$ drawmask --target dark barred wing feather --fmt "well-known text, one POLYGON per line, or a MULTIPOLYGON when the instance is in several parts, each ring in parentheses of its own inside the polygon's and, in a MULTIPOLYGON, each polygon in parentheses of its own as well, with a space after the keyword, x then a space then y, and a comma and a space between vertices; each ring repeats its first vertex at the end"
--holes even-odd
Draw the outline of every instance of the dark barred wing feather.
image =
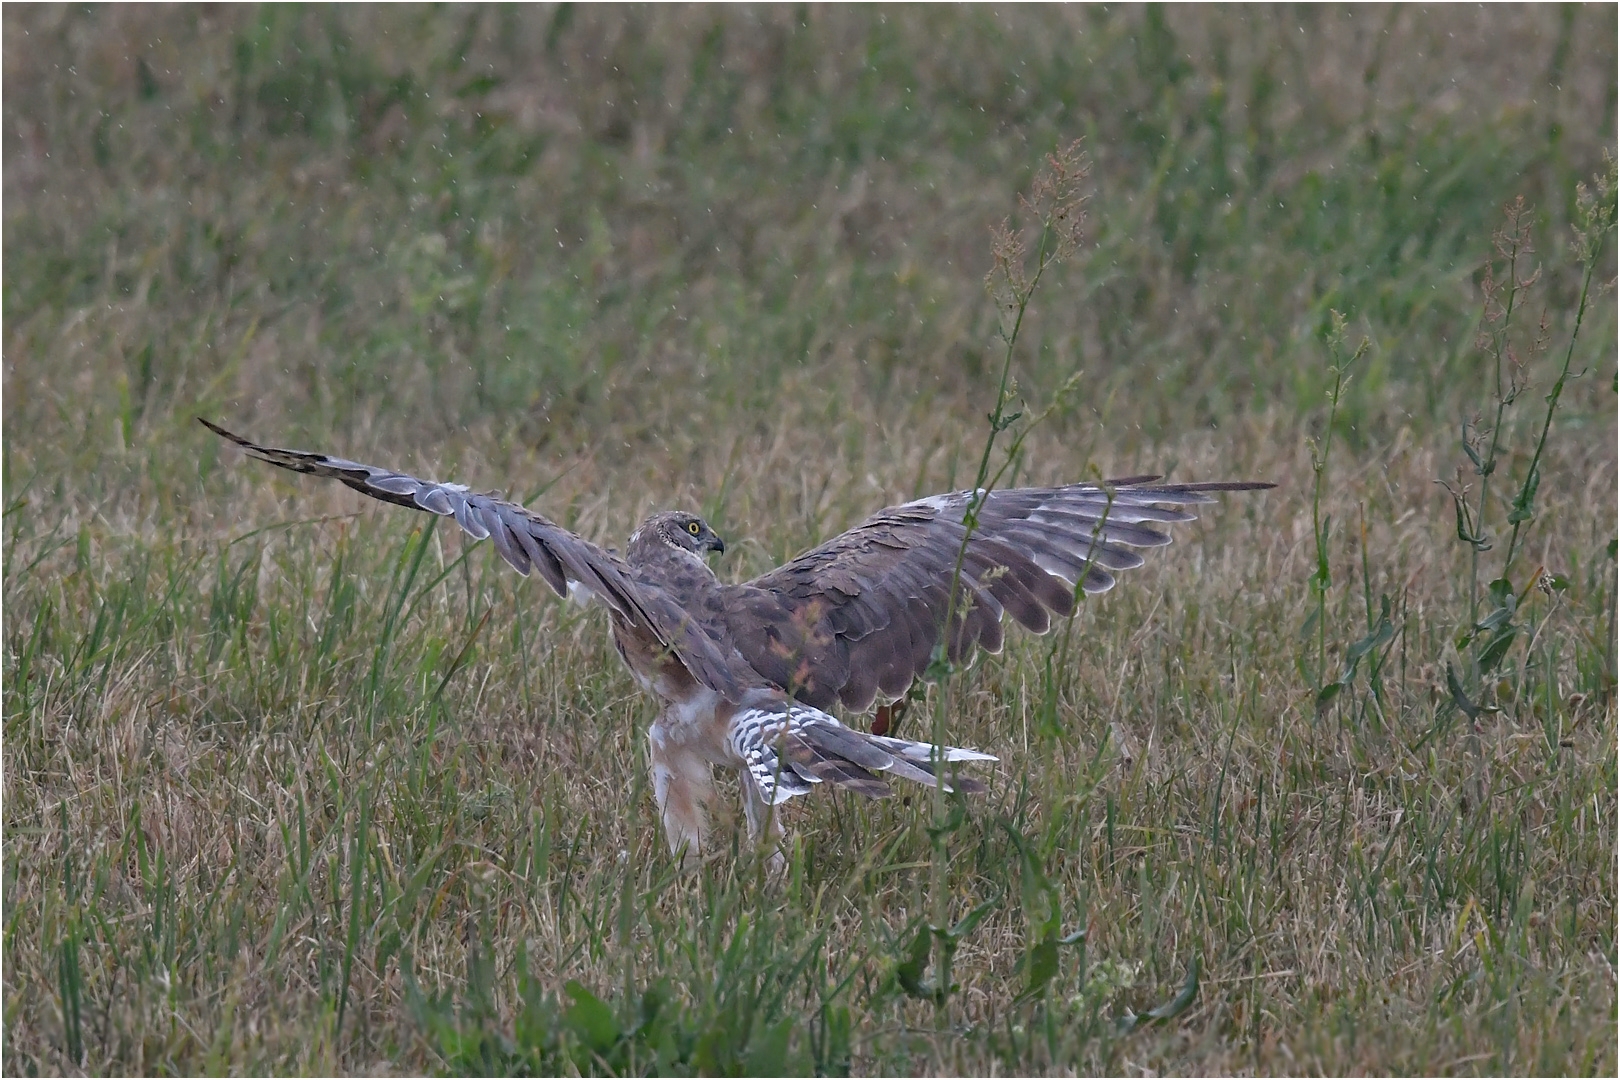
POLYGON ((926 669, 936 644, 944 637, 951 660, 961 660, 975 645, 995 653, 1003 646, 1002 615, 1039 634, 1049 629, 1052 615, 1072 615, 1077 585, 1089 594, 1112 588, 1116 573, 1143 565, 1138 550, 1170 544, 1164 525, 1195 520, 1188 508, 1214 501, 1214 492, 1262 490, 1274 485, 1255 482, 1165 484, 1145 475, 1097 484, 990 491, 976 509, 977 522, 964 549, 971 491, 935 496, 882 510, 862 524, 733 591, 729 629, 740 652, 756 670, 814 708, 828 709, 837 701, 856 711, 867 708, 878 694, 895 699, 926 669), (946 629, 950 585, 960 552, 961 572, 953 625, 946 629))

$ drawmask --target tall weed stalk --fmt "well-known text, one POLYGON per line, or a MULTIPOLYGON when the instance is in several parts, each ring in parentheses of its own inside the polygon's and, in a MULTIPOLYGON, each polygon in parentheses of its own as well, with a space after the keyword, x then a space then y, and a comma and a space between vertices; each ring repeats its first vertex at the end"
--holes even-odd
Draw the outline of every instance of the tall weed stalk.
MULTIPOLYGON (((964 530, 953 567, 943 635, 936 643, 926 677, 940 686, 934 710, 932 740, 936 747, 946 746, 946 722, 950 711, 952 664, 950 644, 955 640, 963 562, 986 498, 1007 473, 1030 431, 1056 407, 1077 380, 1069 379, 1049 407, 1013 431, 999 467, 992 468, 998 441, 1024 417, 1024 410, 1009 408, 1018 391, 1011 367, 1031 301, 1048 270, 1072 256, 1079 249, 1085 217, 1082 188, 1090 169, 1077 141, 1051 154, 1026 195, 1020 197, 1020 209, 1035 231, 1033 250, 1024 225, 1016 228, 1009 219, 992 232, 992 267, 985 282, 997 306, 997 336, 1003 351, 994 404, 987 417, 988 428, 963 518, 964 530)), ((961 802, 950 803, 944 790, 945 766, 937 760, 933 823, 930 827, 930 925, 921 929, 907 963, 918 970, 933 941, 936 977, 931 986, 913 977, 908 991, 934 1000, 941 1025, 946 1022, 945 1008, 952 988, 951 963, 960 940, 988 913, 990 904, 982 904, 953 927, 948 924, 950 895, 947 883, 948 837, 966 822, 961 802)))
POLYGON ((1339 311, 1332 311, 1329 344, 1331 363, 1328 369, 1333 381, 1328 393, 1329 411, 1321 440, 1310 442, 1313 483, 1311 512, 1315 565, 1309 584, 1314 601, 1302 629, 1302 636, 1307 642, 1313 638, 1316 647, 1313 674, 1316 706, 1319 711, 1327 707, 1342 690, 1350 674, 1329 680, 1327 664, 1327 598, 1332 582, 1329 542, 1333 516, 1322 511, 1334 430, 1340 405, 1350 382, 1350 370, 1366 353, 1370 343, 1364 338, 1350 355, 1345 354, 1347 320, 1339 311))
POLYGON ((1362 360, 1371 345, 1366 336, 1347 354, 1347 318, 1338 311, 1332 311, 1328 343, 1332 384, 1327 392, 1329 410, 1322 438, 1310 442, 1313 483, 1311 508, 1315 567, 1310 579, 1312 602, 1300 633, 1309 650, 1314 643, 1314 657, 1302 653, 1297 663, 1302 677, 1312 684, 1318 717, 1334 708, 1352 684, 1363 661, 1367 661, 1369 693, 1363 703, 1362 718, 1368 708, 1378 708, 1382 693, 1381 670, 1396 637, 1391 597, 1382 593, 1375 608, 1372 595, 1371 561, 1367 546, 1365 506, 1361 506, 1360 555, 1366 626, 1363 634, 1345 646, 1336 671, 1330 671, 1328 660, 1328 623, 1327 600, 1333 584, 1330 552, 1332 516, 1322 512, 1327 489, 1334 428, 1350 382, 1352 368, 1362 360))
MULTIPOLYGON (((1574 258, 1583 271, 1576 311, 1556 377, 1543 398, 1544 406, 1522 471, 1514 472, 1515 457, 1522 460, 1526 451, 1515 452, 1511 409, 1530 386, 1530 370, 1551 350, 1553 329, 1545 310, 1528 340, 1515 321, 1542 280, 1542 267, 1528 265, 1534 253, 1530 210, 1522 196, 1504 208, 1505 223, 1493 235, 1494 256, 1484 267, 1481 283, 1482 309, 1476 347, 1485 356, 1493 374, 1491 419, 1463 420, 1460 444, 1479 489, 1473 494, 1459 467, 1455 483, 1439 480, 1453 502, 1457 540, 1468 549, 1468 620, 1453 641, 1463 668, 1446 661, 1448 701, 1430 734, 1438 731, 1454 709, 1462 712, 1474 729, 1469 736, 1476 743, 1480 715, 1495 711, 1503 688, 1492 682, 1522 635, 1522 612, 1536 591, 1551 597, 1569 587, 1566 579, 1541 565, 1516 584, 1516 560, 1523 554, 1529 529, 1536 520, 1542 461, 1566 384, 1586 371, 1573 369, 1576 346, 1588 308, 1597 264, 1616 221, 1616 165, 1609 157, 1605 171, 1595 178, 1593 188, 1577 184, 1574 258), (1494 551, 1504 530, 1508 539, 1499 564, 1482 591, 1479 584, 1485 555, 1494 551), (1493 482, 1501 470, 1512 498, 1492 497, 1493 482)), ((1486 795, 1482 757, 1478 797, 1486 795)))

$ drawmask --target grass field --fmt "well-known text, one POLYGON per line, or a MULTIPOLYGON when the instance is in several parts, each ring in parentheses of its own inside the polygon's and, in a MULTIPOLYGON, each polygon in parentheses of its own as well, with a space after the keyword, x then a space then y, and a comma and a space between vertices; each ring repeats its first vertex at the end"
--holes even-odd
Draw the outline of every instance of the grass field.
MULTIPOLYGON (((1612 1073, 1616 1071, 1616 326, 1613 164, 1617 27, 1614 7, 1110 9, 6 7, 4 13, 4 1048, 4 1073, 1612 1073), (1006 486, 1159 471, 1178 479, 1271 479, 1274 492, 1229 496, 1065 626, 935 683, 903 722, 915 738, 944 694, 951 741, 997 753, 986 795, 940 809, 926 789, 880 803, 823 795, 791 806, 789 870, 773 882, 745 844, 684 875, 666 853, 645 779, 642 730, 657 710, 614 657, 601 613, 566 606, 448 526, 244 460, 192 421, 202 414, 259 439, 504 490, 591 539, 617 545, 652 508, 694 508, 728 541, 721 576, 747 578, 891 502, 972 483, 1002 370, 990 240, 1053 149, 1080 137, 1091 162, 1084 243, 1042 280, 1012 353, 1017 421, 991 454, 1006 486)), ((722 847, 739 833, 730 780, 715 814, 722 847)))

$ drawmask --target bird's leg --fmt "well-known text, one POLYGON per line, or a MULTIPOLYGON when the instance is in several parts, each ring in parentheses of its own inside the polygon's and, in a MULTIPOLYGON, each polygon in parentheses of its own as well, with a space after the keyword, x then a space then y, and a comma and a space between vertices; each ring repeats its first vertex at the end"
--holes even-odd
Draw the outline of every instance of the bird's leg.
POLYGON ((767 803, 757 786, 745 772, 741 778, 744 800, 744 809, 751 841, 762 848, 768 847, 772 850, 766 866, 773 876, 778 876, 785 871, 786 861, 782 848, 784 833, 781 823, 779 810, 767 803))
POLYGON ((871 727, 871 734, 882 736, 890 736, 895 734, 894 729, 895 725, 905 714, 910 698, 903 697, 895 701, 880 705, 876 710, 871 727))
POLYGON ((689 748, 672 743, 665 728, 656 721, 648 731, 650 772, 656 801, 660 811, 671 853, 681 857, 683 867, 690 868, 700 862, 706 823, 705 806, 712 792, 712 774, 710 764, 689 748))

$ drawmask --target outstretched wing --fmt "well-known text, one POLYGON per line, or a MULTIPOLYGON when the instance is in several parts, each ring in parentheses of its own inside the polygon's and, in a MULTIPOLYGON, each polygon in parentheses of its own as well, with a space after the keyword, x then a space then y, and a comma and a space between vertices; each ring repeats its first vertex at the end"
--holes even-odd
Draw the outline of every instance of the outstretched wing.
POLYGON ((1113 572, 1139 567, 1144 559, 1132 549, 1164 546, 1172 540, 1161 526, 1195 519, 1185 508, 1214 501, 1213 492, 1269 489, 1273 484, 1254 482, 1160 484, 1151 475, 1093 484, 991 491, 980 501, 971 535, 964 521, 974 493, 965 491, 935 496, 882 510, 860 525, 747 584, 733 587, 728 597, 727 622, 733 642, 754 669, 813 708, 829 709, 836 700, 857 711, 869 706, 878 693, 898 698, 927 667, 936 643, 947 637, 949 656, 956 661, 977 645, 995 653, 1003 646, 1002 613, 1038 634, 1048 630, 1052 613, 1065 617, 1074 611, 1077 582, 1087 593, 1104 592, 1115 584, 1113 572), (960 552, 961 570, 953 624, 946 633, 951 584, 960 552))
POLYGON ((465 485, 435 482, 322 454, 261 446, 199 417, 199 423, 242 448, 251 456, 292 471, 333 478, 371 498, 455 519, 464 531, 476 539, 490 538, 502 558, 526 577, 534 568, 560 596, 599 600, 621 618, 650 632, 662 646, 671 650, 702 683, 720 691, 736 691, 736 678, 716 644, 665 591, 639 577, 624 560, 520 505, 487 493, 474 493, 465 485))

